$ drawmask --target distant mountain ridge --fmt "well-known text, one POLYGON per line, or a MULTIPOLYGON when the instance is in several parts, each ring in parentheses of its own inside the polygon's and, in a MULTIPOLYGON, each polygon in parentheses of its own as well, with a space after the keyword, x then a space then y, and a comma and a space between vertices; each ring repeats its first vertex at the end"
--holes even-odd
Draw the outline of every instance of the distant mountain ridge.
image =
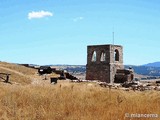
MULTIPOLYGON (((133 68, 135 73, 143 75, 152 76, 160 76, 160 62, 152 62, 154 63, 150 63, 138 66, 134 65, 125 65, 124 64, 125 68, 131 68, 129 67, 133 68)), ((69 72, 84 73, 86 72, 86 66, 84 65, 65 65, 67 64, 63 65, 65 64, 51 65, 52 64, 48 65, 45 66, 57 66, 62 69, 67 70, 69 72)))
POLYGON ((125 65, 125 68, 129 68, 129 67, 133 68, 135 73, 143 75, 152 76, 160 76, 160 67, 156 67, 144 66, 139 66, 129 65, 125 65))
POLYGON ((152 62, 154 63, 150 63, 142 65, 142 66, 153 67, 160 67, 160 62, 152 62))
MULTIPOLYGON (((142 75, 151 76, 160 76, 160 67, 155 67, 145 66, 141 66, 129 65, 125 65, 125 67, 126 69, 131 68, 133 68, 135 73, 142 75)), ((58 66, 63 69, 69 71, 67 72, 76 73, 85 73, 86 71, 86 66, 84 65, 66 65, 68 66, 64 65, 60 66, 62 65, 58 66)))

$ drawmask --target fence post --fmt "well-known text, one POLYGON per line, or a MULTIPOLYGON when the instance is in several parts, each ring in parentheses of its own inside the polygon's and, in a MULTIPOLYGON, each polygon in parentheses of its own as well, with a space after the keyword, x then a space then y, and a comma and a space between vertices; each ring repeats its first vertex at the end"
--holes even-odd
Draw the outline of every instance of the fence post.
POLYGON ((6 74, 6 78, 5 82, 8 83, 9 81, 9 74, 6 74))

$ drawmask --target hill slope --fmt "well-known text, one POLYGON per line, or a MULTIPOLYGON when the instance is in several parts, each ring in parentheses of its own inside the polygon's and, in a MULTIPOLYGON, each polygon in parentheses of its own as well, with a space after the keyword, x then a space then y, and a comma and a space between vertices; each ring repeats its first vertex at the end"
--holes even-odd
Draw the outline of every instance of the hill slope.
MULTIPOLYGON (((25 66, 9 63, 4 62, 0 62, 0 73, 4 73, 11 74, 10 76, 10 80, 8 80, 12 83, 10 84, 15 84, 13 83, 22 85, 35 84, 50 84, 50 77, 57 77, 58 75, 54 73, 50 74, 46 76, 40 76, 36 73, 38 73, 37 69, 25 67, 25 66), (44 81, 44 79, 45 78, 48 80, 44 81)), ((0 79, 0 83, 4 82, 4 80, 0 79)), ((0 75, 1 78, 3 76, 1 75, 0 75)))
POLYGON ((148 113, 160 114, 159 109, 160 103, 160 99, 159 92, 155 91, 148 91, 144 92, 134 91, 123 91, 119 89, 115 89, 101 88, 98 84, 92 83, 72 83, 68 81, 58 81, 57 85, 47 84, 42 84, 43 82, 47 83, 47 80, 44 81, 42 76, 37 75, 37 70, 14 64, 0 62, 0 72, 11 73, 11 81, 12 85, 0 83, 0 116, 0 120, 15 120, 13 119, 19 120, 23 119, 36 120, 64 120, 62 119, 69 120, 75 120, 79 119, 88 120, 106 120, 106 118, 111 120, 124 119, 129 119, 125 118, 126 113, 135 113, 150 114, 148 113), (18 85, 13 83, 15 82, 21 84, 26 84, 24 85, 18 85), (40 84, 32 84, 38 81, 40 84))
MULTIPOLYGON (((11 74, 10 77, 10 81, 13 83, 26 84, 30 84, 32 80, 32 77, 31 76, 35 75, 36 71, 35 69, 25 67, 20 65, 3 62, 0 62, 0 73, 4 73, 11 74)), ((1 79, 0 81, 2 82, 3 80, 1 79)), ((1 76, 2 78, 2 75, 1 76)))
POLYGON ((130 66, 126 65, 125 64, 125 68, 132 67, 134 69, 135 73, 143 75, 152 76, 160 76, 160 67, 156 67, 142 66, 134 66, 128 65, 130 66))
POLYGON ((154 67, 160 67, 160 62, 152 62, 154 63, 149 63, 142 66, 154 67))

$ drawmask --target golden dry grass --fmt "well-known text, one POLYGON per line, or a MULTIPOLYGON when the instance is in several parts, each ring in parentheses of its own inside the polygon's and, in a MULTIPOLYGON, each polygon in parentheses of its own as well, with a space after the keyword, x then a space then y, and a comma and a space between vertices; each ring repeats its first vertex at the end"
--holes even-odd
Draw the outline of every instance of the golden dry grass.
POLYGON ((9 69, 14 70, 23 74, 28 75, 33 75, 34 74, 36 70, 34 69, 25 67, 20 65, 8 63, 6 62, 0 62, 0 67, 4 67, 9 69))
MULTIPOLYGON (((67 83, 59 83, 56 85, 29 85, 25 86, 9 85, 0 85, 0 113, 1 119, 18 120, 24 119, 27 120, 119 120, 129 120, 129 118, 125 118, 125 113, 155 113, 160 114, 160 93, 155 91, 141 92, 114 90, 109 91, 107 88, 102 88, 94 84, 79 84, 67 83)), ((144 120, 144 118, 139 119, 135 118, 133 120, 144 120)), ((145 120, 151 120, 151 118, 145 118, 145 120)))
MULTIPOLYGON (((20 65, 3 62, 0 62, 0 73, 6 73, 11 74, 10 76, 10 80, 9 80, 13 85, 14 83, 24 85, 31 84, 36 81, 39 80, 45 79, 44 78, 43 76, 40 76, 36 73, 38 73, 38 70, 32 68, 28 68, 20 65)), ((53 74, 55 73, 52 74, 47 76, 49 79, 52 76, 53 77, 57 76, 57 74, 53 74)), ((3 81, 1 80, 0 80, 1 83, 3 81)), ((0 77, 2 76, 1 74, 0 77)), ((40 80, 39 82, 41 82, 40 80)))
POLYGON ((16 83, 15 82, 23 85, 28 84, 29 84, 33 81, 32 80, 31 76, 35 75, 37 71, 37 70, 30 68, 25 67, 20 65, 12 64, 4 62, 0 62, 0 73, 6 73, 11 74, 10 76, 10 80, 12 83, 16 83))
MULTIPOLYGON (((91 83, 71 83, 67 81, 58 81, 58 84, 52 86, 49 82, 49 80, 45 81, 42 80, 42 77, 36 75, 36 70, 13 64, 5 63, 0 63, 0 70, 3 72, 11 72, 12 76, 11 81, 12 83, 14 81, 21 84, 9 84, 0 82, 0 120, 151 120, 155 119, 156 120, 160 120, 157 118, 126 118, 124 113, 141 113, 146 114, 152 113, 160 115, 160 92, 156 91, 136 92, 131 91, 113 90, 110 91, 108 88, 103 88, 95 84, 91 83)), ((54 76, 56 74, 51 74, 54 76)))

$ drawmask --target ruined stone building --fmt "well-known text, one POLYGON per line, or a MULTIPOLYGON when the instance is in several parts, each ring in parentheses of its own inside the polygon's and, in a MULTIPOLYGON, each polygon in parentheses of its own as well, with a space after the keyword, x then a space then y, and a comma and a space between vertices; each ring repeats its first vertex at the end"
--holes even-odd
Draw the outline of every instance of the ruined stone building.
POLYGON ((111 83, 116 82, 122 82, 133 79, 132 77, 133 77, 128 70, 125 70, 123 64, 123 47, 119 45, 114 45, 109 44, 105 45, 98 45, 88 46, 87 49, 87 57, 86 74, 86 79, 89 80, 99 80, 103 82, 111 83))

